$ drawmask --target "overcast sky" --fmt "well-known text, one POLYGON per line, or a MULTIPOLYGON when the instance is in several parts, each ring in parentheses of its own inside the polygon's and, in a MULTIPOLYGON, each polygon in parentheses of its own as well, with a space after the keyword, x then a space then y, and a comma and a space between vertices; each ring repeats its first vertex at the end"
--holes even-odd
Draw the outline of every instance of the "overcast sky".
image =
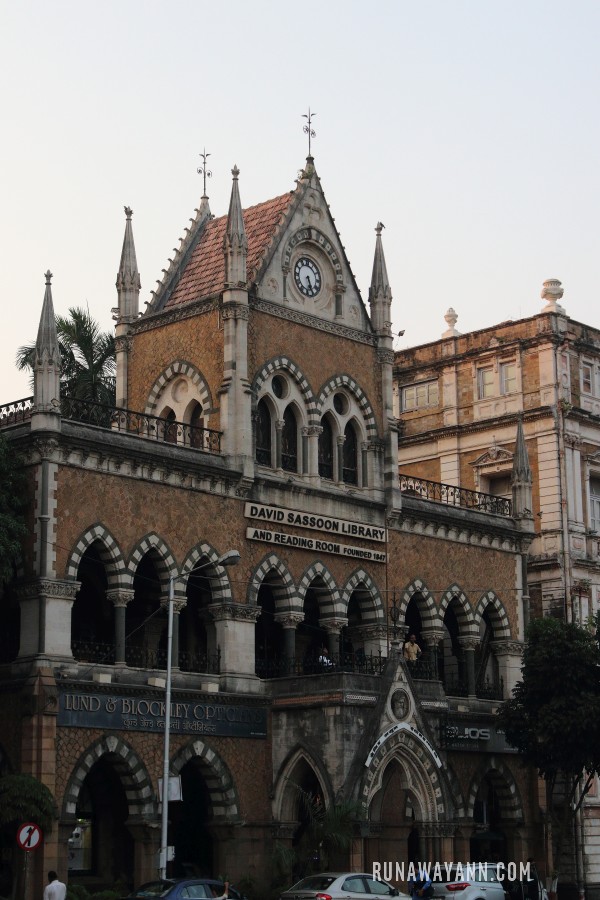
POLYGON ((313 151, 317 169, 364 300, 369 286, 377 220, 385 223, 384 246, 392 289, 394 331, 406 330, 396 349, 436 340, 446 327, 443 315, 453 305, 461 333, 539 312, 542 281, 553 276, 564 282, 564 306, 571 317, 599 327, 599 147, 600 3, 583 0, 317 0, 152 1, 0 0, 1 228, 3 311, 0 404, 31 394, 27 377, 13 365, 18 347, 35 339, 44 291, 44 271, 52 269, 55 312, 86 303, 105 329, 112 328, 111 310, 117 303, 115 283, 124 229, 124 205, 131 206, 144 305, 201 198, 200 151, 210 151, 210 205, 215 216, 227 213, 232 165, 239 165, 242 203, 246 207, 291 189, 307 153, 303 112, 315 110, 313 151))

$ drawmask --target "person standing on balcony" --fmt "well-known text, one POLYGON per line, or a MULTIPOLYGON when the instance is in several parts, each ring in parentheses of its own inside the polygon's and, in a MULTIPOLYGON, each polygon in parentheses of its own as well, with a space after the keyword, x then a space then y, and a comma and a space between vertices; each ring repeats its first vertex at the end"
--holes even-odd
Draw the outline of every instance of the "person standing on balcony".
POLYGON ((408 641, 404 643, 403 652, 404 658, 410 665, 414 665, 421 656, 422 652, 420 647, 416 642, 416 634, 410 633, 408 641))

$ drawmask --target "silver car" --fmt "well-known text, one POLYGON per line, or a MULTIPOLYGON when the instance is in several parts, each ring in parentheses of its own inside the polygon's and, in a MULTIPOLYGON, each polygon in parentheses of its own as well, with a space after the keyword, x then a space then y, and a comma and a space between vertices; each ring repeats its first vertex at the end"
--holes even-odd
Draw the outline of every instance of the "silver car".
POLYGON ((441 880, 433 880, 433 897, 445 900, 498 900, 505 900, 505 893, 503 884, 498 875, 496 863, 466 863, 453 865, 447 869, 441 865, 441 880))
POLYGON ((398 889, 387 883, 373 878, 372 874, 348 872, 344 873, 328 872, 306 877, 281 894, 280 900, 366 900, 398 898, 402 900, 409 900, 408 895, 401 893, 398 889))

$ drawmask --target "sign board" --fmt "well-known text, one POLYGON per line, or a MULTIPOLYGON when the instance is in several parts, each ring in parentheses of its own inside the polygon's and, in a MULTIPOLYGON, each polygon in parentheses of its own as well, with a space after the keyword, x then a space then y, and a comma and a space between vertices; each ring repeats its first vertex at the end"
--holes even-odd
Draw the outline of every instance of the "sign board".
MULTIPOLYGON (((58 725, 65 726, 151 732, 163 732, 165 727, 165 701, 154 696, 93 693, 59 688, 58 725)), ((171 705, 170 733, 193 735, 216 735, 247 738, 267 738, 267 711, 265 706, 239 705, 229 705, 186 697, 185 702, 172 700, 171 705)))
POLYGON ((461 718, 449 717, 445 724, 442 736, 442 744, 449 750, 496 753, 501 752, 516 752, 515 748, 511 747, 507 742, 503 731, 490 721, 472 720, 461 718))
POLYGON ((40 827, 33 823, 23 823, 19 828, 17 832, 17 842, 20 848, 28 852, 35 850, 42 842, 42 833, 40 827))
POLYGON ((337 518, 317 513, 308 513, 304 511, 256 503, 246 502, 244 510, 245 517, 259 520, 263 523, 263 527, 278 525, 284 525, 320 531, 328 535, 329 539, 352 538, 381 542, 386 542, 386 526, 337 518))

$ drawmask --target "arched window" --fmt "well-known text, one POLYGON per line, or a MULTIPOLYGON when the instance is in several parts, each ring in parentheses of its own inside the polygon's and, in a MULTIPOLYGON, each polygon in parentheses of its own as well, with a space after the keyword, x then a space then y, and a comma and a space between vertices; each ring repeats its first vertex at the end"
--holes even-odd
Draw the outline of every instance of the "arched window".
POLYGON ((358 484, 358 478, 357 438, 354 426, 348 422, 344 432, 345 440, 343 446, 343 482, 350 484, 358 484))
POLYGON ((202 449, 204 444, 204 424, 203 411, 202 407, 199 403, 195 403, 190 416, 190 446, 191 446, 197 449, 202 449))
POLYGON ((318 455, 319 473, 320 477, 328 479, 333 479, 333 434, 330 422, 326 416, 321 421, 322 432, 319 436, 318 447, 318 455))
POLYGON ((267 466, 272 466, 272 447, 271 424, 271 415, 267 404, 265 400, 261 400, 258 404, 257 408, 256 425, 256 460, 259 464, 267 466))
POLYGON ((282 441, 282 467, 284 471, 298 472, 298 431, 296 417, 291 405, 288 405, 285 410, 283 418, 282 441))
POLYGON ((177 432, 176 417, 175 413, 172 409, 168 409, 163 413, 162 417, 165 421, 164 432, 164 441, 170 443, 177 443, 177 432))

